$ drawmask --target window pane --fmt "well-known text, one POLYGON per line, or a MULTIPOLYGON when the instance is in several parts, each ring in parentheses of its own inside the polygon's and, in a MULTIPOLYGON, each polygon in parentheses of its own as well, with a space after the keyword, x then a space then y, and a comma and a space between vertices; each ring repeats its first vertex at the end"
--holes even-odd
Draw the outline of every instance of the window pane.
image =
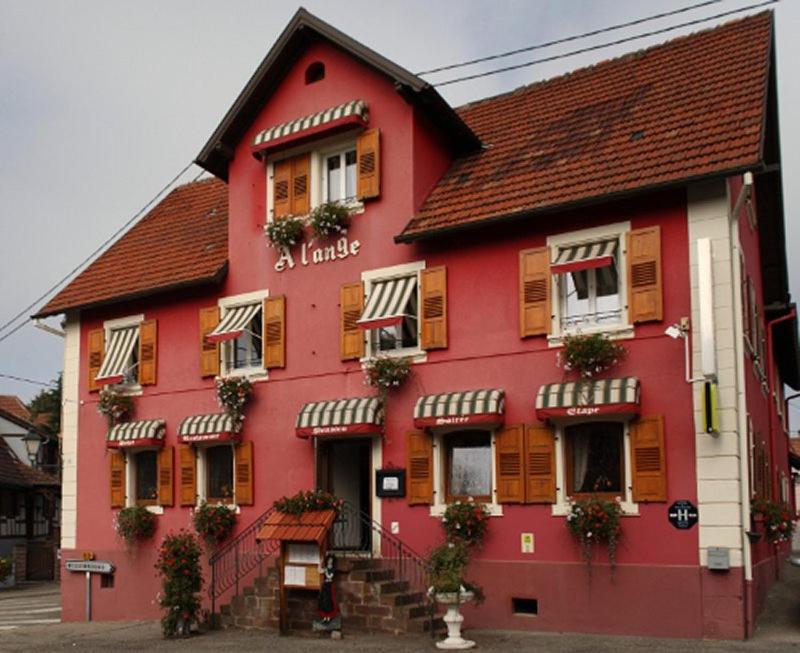
POLYGON ((136 472, 136 481, 135 496, 137 501, 157 500, 158 496, 157 479, 157 452, 153 451, 147 451, 136 454, 135 462, 136 472))
POLYGON ((619 423, 598 422, 567 427, 566 432, 572 452, 571 468, 572 474, 572 482, 569 489, 570 493, 584 493, 607 492, 621 493, 623 489, 622 461, 623 457, 623 426, 619 423))
POLYGON ((356 150, 350 150, 345 153, 345 197, 348 199, 355 198, 356 194, 356 150))
POLYGON ((230 367, 234 369, 241 369, 253 367, 260 367, 262 364, 262 311, 258 311, 246 328, 242 335, 231 343, 231 348, 232 358, 230 367))
POLYGON ((327 201, 336 201, 342 199, 341 188, 341 162, 339 154, 327 158, 327 201))
POLYGON ((477 431, 446 435, 447 452, 449 465, 449 494, 453 497, 466 497, 471 496, 486 497, 491 496, 491 441, 490 436, 487 432, 477 431))
POLYGON ((233 450, 231 446, 225 445, 224 446, 212 447, 208 448, 206 452, 206 456, 208 479, 207 497, 210 499, 233 499, 233 450))
POLYGON ((563 317, 564 327, 570 327, 579 325, 585 322, 586 317, 589 312, 589 286, 588 269, 561 275, 561 282, 563 286, 563 309, 564 307, 563 317))
POLYGON ((137 335, 130 358, 128 360, 123 376, 122 384, 129 385, 133 385, 138 384, 139 345, 137 335))

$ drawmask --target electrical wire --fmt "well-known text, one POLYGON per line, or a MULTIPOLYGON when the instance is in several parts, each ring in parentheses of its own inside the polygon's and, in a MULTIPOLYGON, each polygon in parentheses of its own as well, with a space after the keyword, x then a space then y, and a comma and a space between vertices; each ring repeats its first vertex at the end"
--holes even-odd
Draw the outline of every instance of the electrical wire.
POLYGON ((57 387, 57 382, 53 381, 49 382, 44 382, 31 379, 3 373, 0 373, 0 378, 4 378, 16 381, 21 382, 48 387, 57 387))
POLYGON ((679 29, 696 25, 750 10, 759 8, 778 3, 781 0, 766 0, 766 1, 715 14, 711 16, 682 23, 605 43, 587 47, 560 54, 547 57, 471 75, 456 78, 433 84, 436 88, 448 85, 490 76, 557 60, 622 44, 641 39, 666 33, 679 29))
POLYGON ((725 1, 726 0, 708 0, 696 4, 674 10, 651 15, 638 19, 601 28, 587 32, 500 53, 453 64, 438 67, 416 73, 421 76, 495 60, 519 54, 579 40, 660 19, 684 13, 725 1))

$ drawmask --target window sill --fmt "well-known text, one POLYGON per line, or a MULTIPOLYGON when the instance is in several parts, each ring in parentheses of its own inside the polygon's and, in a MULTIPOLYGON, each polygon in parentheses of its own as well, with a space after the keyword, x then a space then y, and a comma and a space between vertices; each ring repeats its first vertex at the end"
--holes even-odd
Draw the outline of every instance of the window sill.
POLYGON ((415 364, 427 362, 427 351, 419 349, 403 349, 399 350, 372 352, 360 359, 362 366, 377 358, 409 358, 412 364, 415 364))
POLYGON ((241 509, 239 505, 235 504, 219 502, 216 501, 212 502, 207 502, 201 498, 198 502, 198 504, 194 507, 199 508, 202 504, 207 503, 207 505, 215 507, 225 507, 233 512, 238 515, 241 513, 241 509))
POLYGON ((143 393, 143 389, 140 384, 132 385, 120 385, 119 384, 115 385, 107 386, 113 389, 115 393, 119 395, 126 396, 141 396, 143 393))
MULTIPOLYGON (((484 504, 489 512, 489 517, 503 517, 503 509, 502 505, 494 503, 490 504, 484 504)), ((443 517, 446 510, 449 504, 435 504, 430 507, 430 516, 439 518, 443 517)))
POLYGON ((266 369, 262 368, 242 368, 244 369, 229 370, 215 378, 221 380, 240 377, 246 377, 251 383, 264 381, 268 380, 268 373, 266 369))
MULTIPOLYGON (((620 505, 622 510, 622 517, 638 517, 640 515, 637 503, 622 501, 620 505)), ((551 516, 556 517, 566 517, 570 512, 570 504, 566 503, 552 504, 551 516)))
POLYGON ((146 510, 151 513, 155 515, 164 515, 164 507, 159 505, 148 505, 150 506, 145 506, 146 510))
POLYGON ((559 347, 563 345, 563 337, 569 335, 578 335, 607 334, 611 340, 624 339, 630 339, 634 337, 634 329, 633 325, 617 325, 606 327, 595 327, 565 330, 557 335, 552 335, 548 336, 548 347, 559 347))

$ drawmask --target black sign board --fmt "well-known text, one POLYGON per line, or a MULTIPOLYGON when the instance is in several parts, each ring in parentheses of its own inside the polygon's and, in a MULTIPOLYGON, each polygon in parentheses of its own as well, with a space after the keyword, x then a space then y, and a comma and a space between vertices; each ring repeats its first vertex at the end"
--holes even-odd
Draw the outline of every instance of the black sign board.
POLYGON ((673 503, 668 510, 668 517, 670 522, 675 528, 683 530, 692 528, 698 522, 698 509, 689 501, 681 500, 673 503))
POLYGON ((376 496, 383 498, 389 498, 404 497, 406 494, 405 479, 405 469, 381 469, 376 471, 376 496))

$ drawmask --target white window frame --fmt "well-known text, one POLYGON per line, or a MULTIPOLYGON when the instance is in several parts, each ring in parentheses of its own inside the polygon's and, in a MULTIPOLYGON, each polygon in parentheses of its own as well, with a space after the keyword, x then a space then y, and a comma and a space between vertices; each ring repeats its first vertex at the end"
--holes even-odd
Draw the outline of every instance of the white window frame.
POLYGON ((217 505, 227 507, 238 514, 240 513, 240 508, 237 501, 236 490, 236 444, 233 442, 215 442, 211 442, 195 443, 193 446, 195 451, 197 475, 197 506, 207 502, 208 497, 207 492, 207 486, 209 470, 207 455, 208 449, 220 446, 230 446, 232 453, 232 479, 233 483, 232 494, 232 502, 228 503, 216 502, 209 505, 217 505))
MULTIPOLYGON (((103 326, 106 346, 110 341, 112 331, 135 326, 140 327, 145 318, 144 314, 140 314, 104 321, 103 326)), ((115 391, 121 394, 137 396, 142 394, 142 386, 139 382, 127 384, 125 382, 111 385, 115 391)), ((137 347, 139 346, 138 341, 139 336, 137 336, 137 347)), ((106 353, 104 350, 104 358, 106 353)))
MULTIPOLYGON (((328 191, 326 159, 338 154, 344 163, 343 156, 349 151, 356 151, 356 140, 352 139, 338 144, 337 146, 319 150, 318 152, 319 178, 319 194, 318 201, 313 204, 312 208, 327 201, 328 191)), ((363 209, 363 203, 357 199, 358 185, 358 161, 356 156, 356 181, 355 195, 347 201, 342 202, 342 204, 354 210, 363 209)), ((345 166, 342 171, 341 189, 344 194, 346 185, 345 166)))
POLYGON ((631 229, 630 221, 625 221, 581 230, 552 235, 547 238, 547 244, 550 249, 551 260, 556 258, 559 250, 568 247, 618 238, 617 254, 618 276, 621 315, 619 324, 562 329, 561 320, 563 312, 561 286, 558 277, 564 275, 550 274, 552 305, 551 335, 547 337, 549 346, 560 346, 564 335, 579 333, 585 334, 606 333, 613 338, 628 338, 634 335, 633 325, 629 323, 628 295, 626 235, 631 229))
MULTIPOLYGON (((223 378, 237 376, 245 376, 251 381, 267 380, 268 374, 263 357, 263 339, 262 342, 262 366, 253 366, 245 368, 229 368, 227 352, 231 345, 231 341, 220 342, 220 376, 223 378)), ((262 339, 266 336, 264 325, 263 303, 269 296, 269 291, 265 289, 222 298, 218 299, 218 306, 220 310, 220 320, 230 310, 242 306, 260 303, 262 320, 262 339)))
POLYGON ((408 277, 417 274, 417 297, 418 301, 417 332, 417 346, 389 351, 373 351, 372 340, 370 330, 364 330, 363 336, 365 340, 365 355, 361 362, 367 362, 376 356, 399 357, 410 357, 414 363, 427 361, 427 353, 421 347, 422 326, 421 313, 421 271, 426 269, 426 262, 423 260, 362 272, 361 277, 364 289, 365 305, 373 284, 394 278, 408 277))
POLYGON ((430 507, 430 516, 439 518, 443 516, 447 508, 445 487, 446 483, 445 473, 446 469, 446 446, 445 442, 447 435, 458 432, 473 431, 489 432, 491 447, 491 502, 486 505, 490 516, 498 517, 503 515, 503 506, 497 500, 496 457, 496 436, 498 428, 491 425, 465 425, 461 426, 439 427, 431 429, 433 452, 433 503, 430 507))
MULTIPOLYGON (((137 505, 136 500, 136 462, 137 454, 149 451, 155 451, 157 464, 156 469, 156 486, 158 495, 158 455, 161 448, 154 446, 138 447, 132 449, 123 449, 126 469, 126 494, 125 503, 126 507, 134 507, 137 505)), ((151 505, 145 506, 145 509, 154 514, 160 515, 164 513, 164 508, 159 501, 161 496, 156 496, 156 505, 151 505)))
POLYGON ((594 422, 612 422, 621 423, 623 427, 624 467, 624 496, 621 501, 622 515, 634 516, 639 515, 638 503, 633 501, 632 478, 632 457, 629 418, 614 418, 614 416, 601 416, 594 418, 566 419, 553 420, 555 442, 556 466, 556 502, 552 506, 552 516, 566 516, 570 513, 569 495, 566 489, 566 442, 565 427, 594 422))

